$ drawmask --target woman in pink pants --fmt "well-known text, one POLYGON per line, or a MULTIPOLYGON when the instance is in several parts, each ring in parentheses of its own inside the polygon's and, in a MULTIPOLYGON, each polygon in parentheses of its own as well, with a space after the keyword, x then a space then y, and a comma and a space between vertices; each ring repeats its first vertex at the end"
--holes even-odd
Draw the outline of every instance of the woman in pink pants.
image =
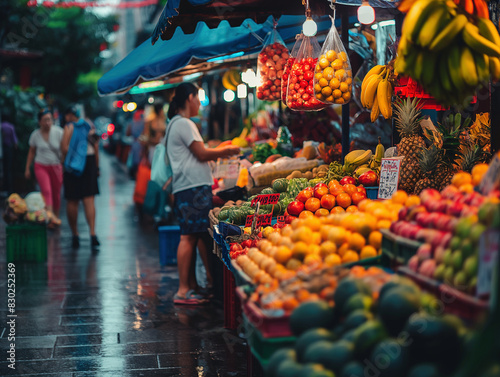
POLYGON ((47 210, 52 212, 55 216, 51 223, 54 225, 60 225, 59 214, 60 210, 62 179, 62 172, 60 145, 63 133, 61 128, 53 125, 53 120, 51 112, 47 109, 43 109, 38 115, 38 120, 40 128, 32 132, 29 139, 29 145, 30 147, 27 159, 25 171, 25 178, 30 179, 31 175, 30 168, 34 159, 34 172, 44 198, 47 210))

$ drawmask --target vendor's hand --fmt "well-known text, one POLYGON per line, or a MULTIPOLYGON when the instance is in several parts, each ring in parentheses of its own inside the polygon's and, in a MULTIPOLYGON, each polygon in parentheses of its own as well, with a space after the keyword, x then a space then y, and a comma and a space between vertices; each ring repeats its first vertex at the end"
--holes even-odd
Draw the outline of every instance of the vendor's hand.
POLYGON ((234 145, 230 145, 223 148, 225 149, 224 151, 226 155, 226 156, 230 156, 235 155, 240 153, 240 147, 234 145))
POLYGON ((31 173, 30 170, 26 170, 25 173, 25 177, 28 181, 31 177, 31 173))

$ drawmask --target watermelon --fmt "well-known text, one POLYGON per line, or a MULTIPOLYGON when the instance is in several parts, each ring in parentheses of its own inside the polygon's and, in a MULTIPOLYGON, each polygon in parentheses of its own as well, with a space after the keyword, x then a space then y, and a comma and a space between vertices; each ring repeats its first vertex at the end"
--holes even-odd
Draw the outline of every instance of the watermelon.
POLYGON ((276 192, 272 189, 274 188, 266 188, 261 191, 260 195, 264 195, 273 194, 276 192))
POLYGON ((274 180, 272 184, 272 188, 275 192, 282 193, 287 191, 288 185, 288 180, 285 178, 279 178, 275 180, 274 180))

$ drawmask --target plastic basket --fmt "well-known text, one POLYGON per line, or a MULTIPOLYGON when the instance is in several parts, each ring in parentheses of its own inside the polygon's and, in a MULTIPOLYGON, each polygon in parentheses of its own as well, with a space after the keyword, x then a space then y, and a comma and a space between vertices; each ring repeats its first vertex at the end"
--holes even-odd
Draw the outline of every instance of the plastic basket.
POLYGON ((6 226, 6 258, 7 262, 43 262, 47 261, 47 241, 46 226, 37 224, 16 224, 6 226))
POLYGON ((180 241, 180 226, 162 226, 158 228, 159 232, 159 247, 160 265, 164 266, 167 265, 177 265, 177 251, 178 245, 180 241))
POLYGON ((402 237, 396 235, 386 229, 382 229, 381 232, 383 234, 382 245, 382 249, 383 253, 389 257, 391 261, 391 266, 395 268, 399 266, 406 265, 410 258, 415 255, 418 249, 421 245, 421 243, 417 241, 412 240, 402 237))
POLYGON ((267 338, 263 337, 261 333, 248 319, 244 313, 243 315, 243 321, 245 328, 245 337, 252 352, 263 368, 265 368, 270 358, 274 352, 282 348, 288 347, 292 347, 295 343, 296 338, 292 336, 288 337, 283 337, 267 338))
POLYGON ((365 188, 367 194, 367 198, 370 199, 377 199, 378 197, 378 191, 379 187, 365 187, 365 188))

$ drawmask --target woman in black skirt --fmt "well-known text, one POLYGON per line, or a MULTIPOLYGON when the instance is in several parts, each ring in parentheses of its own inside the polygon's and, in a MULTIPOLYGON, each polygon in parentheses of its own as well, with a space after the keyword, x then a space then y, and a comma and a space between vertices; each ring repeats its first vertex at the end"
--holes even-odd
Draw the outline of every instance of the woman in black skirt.
MULTIPOLYGON (((76 137, 76 132, 74 136, 75 127, 87 127, 89 131, 86 138, 86 153, 83 171, 69 171, 65 168, 63 175, 64 193, 64 197, 67 201, 66 208, 68 221, 73 235, 72 240, 72 247, 76 248, 80 246, 80 241, 77 224, 79 201, 83 202, 86 219, 89 227, 90 233, 91 247, 94 248, 100 245, 95 232, 95 218, 96 214, 94 200, 94 196, 99 194, 98 182, 99 170, 98 138, 96 137, 95 130, 88 125, 80 116, 78 109, 74 106, 70 106, 64 114, 66 123, 61 144, 61 150, 65 159, 68 152, 75 152, 70 150, 76 144, 71 142, 72 137, 76 137)), ((80 150, 82 143, 79 143, 80 150)))

